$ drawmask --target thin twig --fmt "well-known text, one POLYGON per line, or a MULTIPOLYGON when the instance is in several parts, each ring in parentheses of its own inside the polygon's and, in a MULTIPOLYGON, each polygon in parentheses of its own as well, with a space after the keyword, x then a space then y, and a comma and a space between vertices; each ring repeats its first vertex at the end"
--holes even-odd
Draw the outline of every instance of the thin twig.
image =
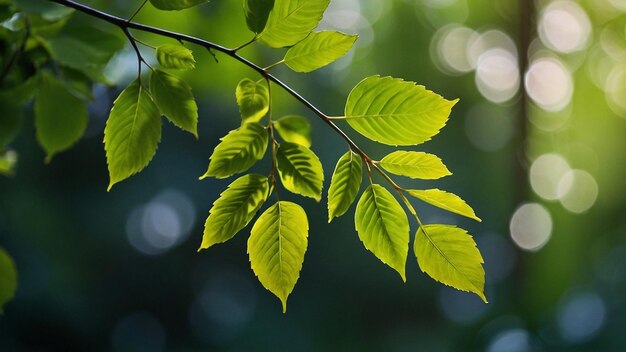
POLYGON ((127 20, 101 11, 71 0, 48 0, 71 8, 88 15, 110 23, 124 30, 133 29, 158 35, 198 45, 204 47, 209 50, 214 50, 225 54, 247 66, 278 85, 321 119, 347 142, 351 149, 362 157, 367 163, 371 163, 371 158, 364 152, 332 121, 321 111, 311 103, 290 87, 277 78, 249 60, 237 54, 236 50, 228 48, 212 42, 195 37, 150 26, 127 20))
POLYGON ((128 22, 132 21, 132 20, 141 10, 146 4, 148 0, 144 0, 143 2, 131 16, 127 21, 128 22))

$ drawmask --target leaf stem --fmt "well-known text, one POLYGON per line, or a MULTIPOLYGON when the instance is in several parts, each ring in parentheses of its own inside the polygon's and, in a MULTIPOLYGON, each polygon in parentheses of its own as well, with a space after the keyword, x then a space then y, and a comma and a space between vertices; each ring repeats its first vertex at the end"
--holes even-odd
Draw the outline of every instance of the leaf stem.
POLYGON ((214 50, 225 54, 254 70, 266 78, 279 86, 297 100, 321 119, 338 134, 349 144, 351 150, 360 155, 366 162, 372 159, 364 152, 332 121, 321 111, 289 86, 259 66, 245 58, 237 54, 237 48, 231 49, 212 42, 188 35, 167 30, 130 21, 104 12, 72 0, 48 0, 50 1, 76 10, 87 15, 91 16, 112 24, 126 31, 132 29, 150 33, 198 45, 203 47, 210 51, 214 50))
POLYGON ((257 36, 255 35, 252 39, 245 43, 233 49, 232 49, 235 53, 244 48, 253 43, 257 40, 257 36))
POLYGON ((132 20, 142 9, 146 4, 148 0, 144 0, 142 3, 131 16, 127 21, 128 22, 132 21, 132 20))
POLYGON ((273 68, 283 63, 284 63, 284 59, 281 60, 270 65, 262 69, 265 71, 268 71, 273 68))

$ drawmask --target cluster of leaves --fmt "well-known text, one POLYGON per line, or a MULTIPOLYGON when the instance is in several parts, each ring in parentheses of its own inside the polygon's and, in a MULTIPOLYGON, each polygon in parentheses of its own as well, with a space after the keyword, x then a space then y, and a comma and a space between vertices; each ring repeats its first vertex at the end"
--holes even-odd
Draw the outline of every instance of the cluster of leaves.
MULTIPOLYGON (((263 285, 280 299, 285 311, 287 300, 299 277, 308 243, 308 218, 301 205, 279 199, 278 188, 321 201, 325 175, 321 162, 311 149, 310 126, 306 117, 289 114, 273 119, 272 81, 285 88, 268 70, 282 63, 297 72, 311 72, 332 63, 351 49, 358 37, 334 31, 314 31, 331 0, 243 0, 247 28, 254 33, 253 39, 241 47, 257 42, 285 52, 283 59, 263 69, 253 64, 261 76, 256 79, 243 78, 234 93, 241 117, 240 126, 223 137, 211 155, 207 171, 202 177, 226 178, 245 172, 268 154, 272 166, 267 175, 246 174, 233 181, 214 203, 206 220, 201 250, 229 240, 249 224, 273 194, 278 198, 255 219, 248 241, 248 251, 252 269, 263 285)), ((398 150, 376 161, 350 140, 334 122, 344 120, 352 129, 373 141, 394 146, 413 146, 428 141, 443 128, 456 101, 449 101, 419 85, 396 78, 371 76, 358 83, 348 95, 343 116, 329 118, 304 100, 300 100, 320 118, 337 130, 349 145, 349 149, 337 162, 327 194, 328 220, 344 215, 356 200, 361 189, 364 167, 370 183, 361 194, 356 206, 355 221, 356 230, 365 247, 383 262, 398 272, 404 281, 410 238, 409 218, 400 203, 388 189, 374 182, 373 173, 380 173, 420 226, 414 236, 414 252, 421 270, 444 284, 475 293, 485 301, 483 261, 472 237, 463 229, 444 224, 423 225, 407 196, 414 197, 432 205, 480 221, 470 206, 458 196, 438 189, 417 190, 399 187, 386 173, 420 179, 437 179, 452 174, 437 156, 422 152, 398 150)), ((47 39, 29 20, 24 20, 25 54, 35 45, 45 52, 37 57, 32 80, 37 137, 49 158, 74 144, 84 132, 88 114, 84 103, 91 98, 83 82, 102 81, 101 70, 121 44, 118 37, 101 30, 84 31, 65 24, 67 13, 54 6, 60 17, 48 20, 62 28, 47 39)), ((190 86, 170 70, 193 70, 195 62, 192 52, 181 44, 166 43, 155 48, 155 55, 160 67, 151 69, 149 80, 142 79, 141 68, 145 62, 128 27, 116 22, 136 50, 139 67, 138 77, 124 89, 114 103, 104 131, 104 141, 110 177, 109 188, 145 168, 153 157, 161 138, 161 116, 197 137, 198 110, 190 86)), ((149 0, 154 7, 164 10, 182 10, 207 2, 203 0, 149 0)), ((219 49, 238 60, 236 49, 219 49)), ((16 0, 17 4, 27 4, 34 0, 16 0)), ((15 103, 16 111, 24 100, 15 103)), ((44 19, 48 11, 38 14, 44 19)), ((54 1, 66 5, 68 1, 54 1)))

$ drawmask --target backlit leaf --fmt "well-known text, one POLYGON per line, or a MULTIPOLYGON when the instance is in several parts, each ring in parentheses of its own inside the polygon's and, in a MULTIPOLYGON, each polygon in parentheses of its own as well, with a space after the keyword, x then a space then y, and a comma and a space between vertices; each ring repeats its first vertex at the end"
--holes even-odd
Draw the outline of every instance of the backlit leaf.
POLYGON ((36 98, 34 107, 36 135, 39 143, 47 153, 47 160, 50 160, 56 153, 68 149, 78 141, 82 136, 87 126, 88 120, 88 114, 86 103, 72 94, 63 83, 59 81, 51 75, 44 72, 40 77, 39 88, 36 94, 36 98))
POLYGON ((358 132, 371 140, 390 145, 417 145, 429 140, 438 133, 446 123, 451 110, 458 100, 449 101, 419 85, 400 79, 389 77, 371 76, 363 80, 354 87, 348 97, 345 109, 345 117, 350 125, 358 132))
POLYGON ((231 131, 231 132, 221 139, 210 158, 209 166, 207 171, 200 179, 208 177, 225 178, 248 169, 264 156, 268 142, 268 135, 266 129, 258 123, 250 123, 242 125, 239 129, 231 131))
POLYGON ((405 269, 408 252, 409 232, 409 226, 406 214, 400 205, 387 189, 374 183, 365 190, 357 204, 355 216, 355 224, 358 235, 364 246, 383 262, 397 271, 405 282, 406 280, 405 269))
POLYGON ((305 211, 297 204, 286 201, 280 201, 269 208, 260 216, 253 226, 248 242, 248 251, 252 269, 264 287, 270 291, 281 300, 284 313, 286 310, 287 298, 292 291, 299 277, 308 243, 308 221, 305 211))
POLYGON ((274 7, 270 13, 264 30, 259 34, 258 39, 265 44, 271 47, 277 48, 291 46, 304 39, 317 26, 329 4, 330 0, 275 0, 274 7))
POLYGON ((48 47, 53 58, 61 64, 80 71, 92 79, 103 82, 106 81, 102 73, 102 71, 114 54, 124 47, 124 41, 118 36, 109 32, 90 26, 77 27, 65 27, 61 34, 50 39, 48 43, 48 47))
POLYGON ((0 174, 10 176, 14 174, 14 169, 16 165, 18 160, 18 156, 16 152, 12 150, 6 151, 0 151, 0 174))
POLYGON ((157 9, 169 11, 174 10, 181 10, 196 6, 202 4, 207 3, 209 0, 150 0, 151 4, 157 9))
POLYGON ((420 268, 435 280, 447 285, 463 291, 473 292, 479 296, 483 301, 487 302, 484 292, 485 273, 482 265, 483 259, 472 237, 463 229, 450 225, 426 225, 418 230, 415 237, 414 250, 420 268))
POLYGON ((282 184, 288 190, 294 193, 313 198, 318 202, 321 198, 324 176, 322 166, 318 157, 309 149, 299 144, 284 142, 279 147, 276 152, 276 158, 277 166, 282 184))
POLYGON ((407 190, 406 192, 412 196, 432 205, 448 211, 480 221, 482 220, 477 217, 472 208, 462 199, 458 196, 452 193, 437 189, 430 189, 426 190, 407 190))
POLYGON ((350 50, 357 38, 357 35, 349 35, 334 31, 322 31, 320 32, 314 32, 288 50, 284 58, 284 63, 293 70, 297 72, 309 72, 330 64, 345 54, 350 50))
POLYGON ((193 134, 197 139, 198 109, 190 86, 185 81, 178 77, 157 69, 152 72, 150 82, 150 88, 153 98, 161 113, 167 117, 174 125, 193 134))
POLYGON ((355 199, 360 187, 362 179, 362 158, 358 155, 349 150, 338 160, 333 174, 328 192, 328 222, 331 222, 334 217, 338 217, 345 214, 355 199))
POLYGON ((246 78, 239 82, 236 88, 236 99, 243 122, 258 122, 266 115, 269 110, 269 92, 267 87, 265 84, 256 82, 246 78))
POLYGON ((214 203, 210 211, 210 214, 205 223, 203 240, 200 249, 205 249, 215 244, 225 242, 231 238, 248 224, 267 198, 269 190, 269 186, 267 177, 255 174, 245 175, 232 182, 214 203))
POLYGON ((104 141, 110 178, 109 191, 114 184, 131 176, 146 167, 154 155, 161 137, 161 116, 157 107, 148 93, 141 85, 138 80, 134 80, 128 87, 123 90, 115 101, 104 130, 104 141))
POLYGON ((8 302, 13 299, 15 292, 17 288, 17 274, 14 263, 11 257, 6 253, 4 249, 0 248, 0 313, 4 313, 3 312, 4 305, 8 302))
POLYGON ((310 138, 311 127, 309 122, 305 117, 294 115, 286 116, 277 120, 273 121, 273 125, 276 130, 282 139, 288 142, 299 144, 307 147, 311 147, 311 136, 310 138))
POLYGON ((262 32, 266 25, 269 14, 272 9, 274 5, 274 0, 244 0, 243 6, 246 19, 246 23, 248 27, 253 33, 258 33, 262 32))
POLYGON ((422 152, 404 151, 395 151, 384 157, 378 164, 391 173, 412 178, 427 179, 438 179, 452 174, 443 163, 441 159, 434 155, 422 152))
POLYGON ((183 70, 195 68, 195 59, 192 53, 192 51, 181 45, 168 44, 164 44, 157 47, 155 54, 158 62, 163 68, 178 69, 183 70))

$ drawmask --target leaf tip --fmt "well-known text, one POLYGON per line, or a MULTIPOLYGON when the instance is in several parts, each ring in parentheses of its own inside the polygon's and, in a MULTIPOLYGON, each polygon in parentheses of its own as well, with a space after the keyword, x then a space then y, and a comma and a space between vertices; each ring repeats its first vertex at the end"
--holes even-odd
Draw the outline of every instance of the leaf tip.
POLYGON ((208 171, 207 173, 206 173, 202 175, 198 178, 199 180, 203 180, 208 177, 209 177, 208 171))

